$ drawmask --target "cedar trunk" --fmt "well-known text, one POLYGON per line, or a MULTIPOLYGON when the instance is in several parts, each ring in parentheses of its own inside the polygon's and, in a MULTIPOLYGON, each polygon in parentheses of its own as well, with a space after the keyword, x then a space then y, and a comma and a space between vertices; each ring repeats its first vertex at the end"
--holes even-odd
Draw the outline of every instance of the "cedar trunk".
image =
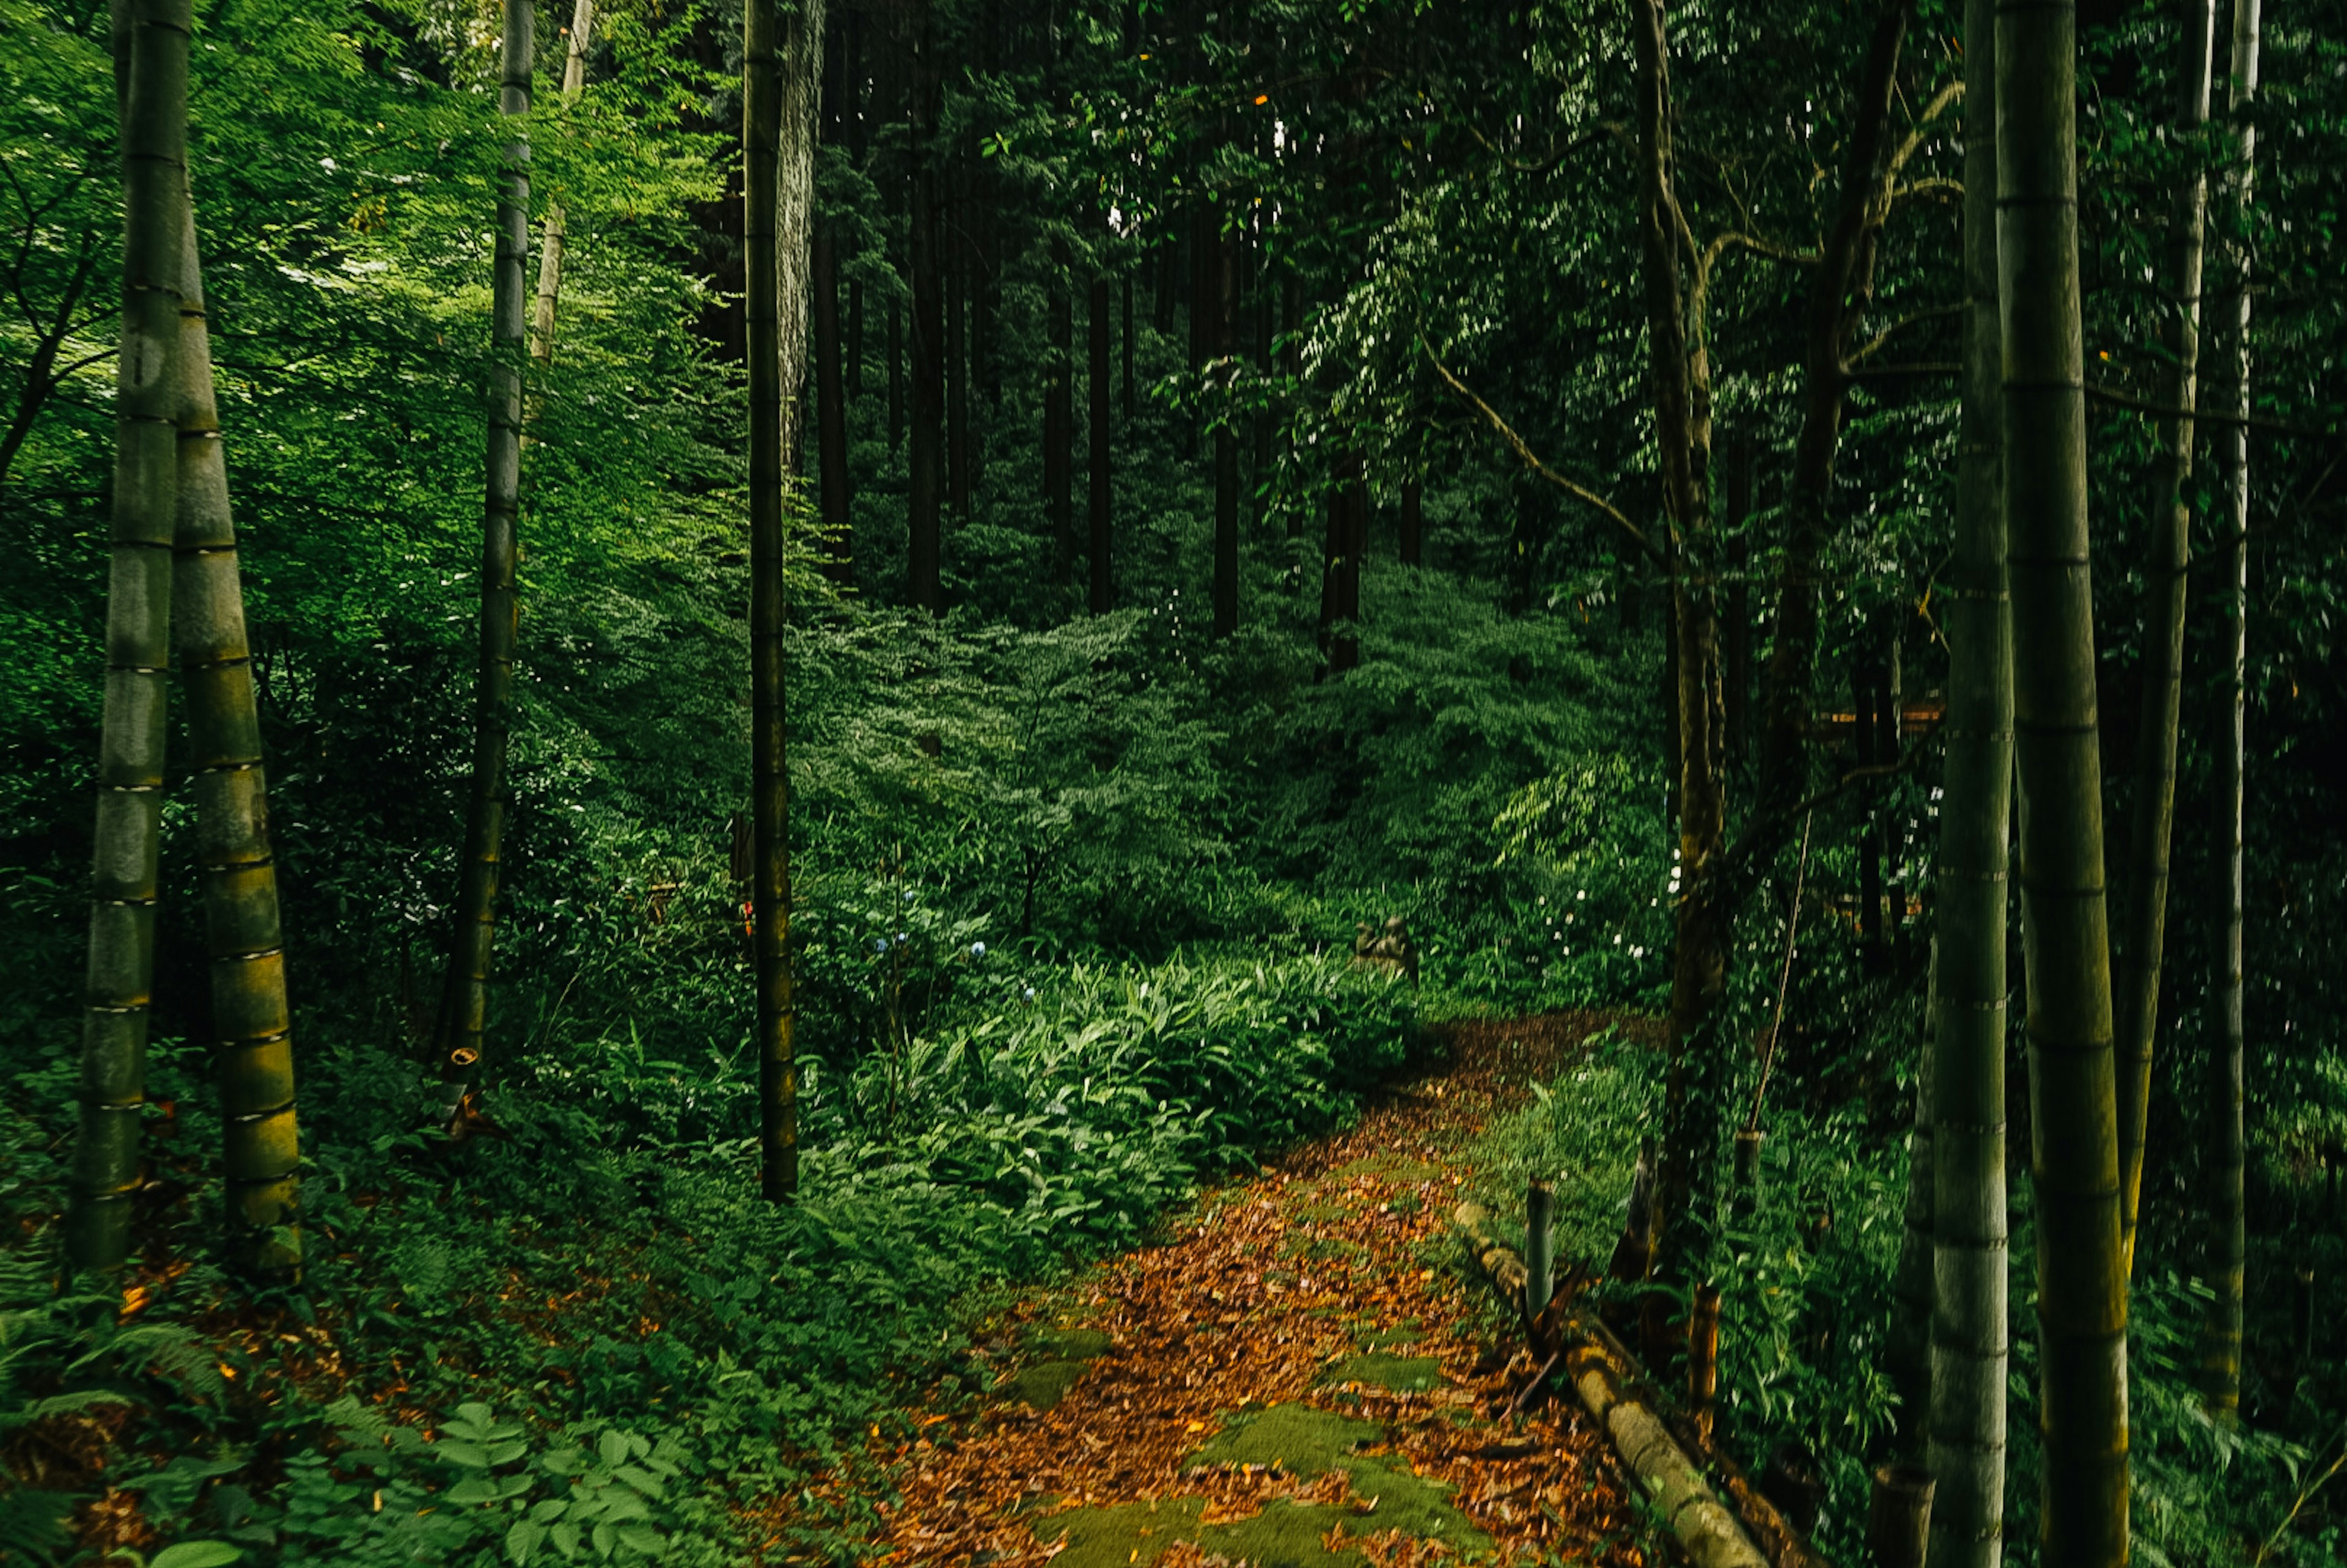
POLYGON ((908 462, 908 595, 912 603, 934 614, 942 614, 940 515, 944 425, 944 308, 932 145, 941 94, 942 67, 938 56, 933 5, 921 5, 915 60, 910 140, 911 182, 908 223, 910 273, 910 449, 908 462))
POLYGON ((838 284, 835 241, 830 223, 816 224, 812 267, 815 355, 818 420, 818 455, 820 509, 825 541, 825 571, 832 580, 844 586, 853 581, 852 493, 847 452, 847 419, 839 325, 838 284))
POLYGON ((2021 804, 2019 868, 2025 952, 2040 1343, 2044 1561, 2070 1568, 2120 1568, 2127 1554, 2127 1286, 2120 1245, 2118 1150, 2090 574, 2076 201, 2075 16, 2069 6, 1998 0, 1996 48, 2004 483, 2013 615, 2016 776, 2021 804))

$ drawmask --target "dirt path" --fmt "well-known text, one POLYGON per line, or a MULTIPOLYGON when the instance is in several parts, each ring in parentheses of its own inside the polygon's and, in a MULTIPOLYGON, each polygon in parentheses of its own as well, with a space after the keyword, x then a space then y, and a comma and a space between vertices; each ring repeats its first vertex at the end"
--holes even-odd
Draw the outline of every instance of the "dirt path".
POLYGON ((1528 1076, 1550 1071, 1601 1020, 1569 1015, 1458 1029, 1449 1063, 1373 1107, 1354 1131, 1297 1149, 1258 1177, 1213 1191, 1166 1244, 1104 1261, 1070 1287, 1020 1303, 987 1348, 1003 1377, 975 1419, 928 1417, 930 1433, 904 1452, 879 1560, 1021 1568, 1056 1558, 1058 1568, 1174 1568, 1216 1558, 1267 1568, 1353 1568, 1458 1557, 1643 1565, 1638 1521, 1604 1444, 1571 1401, 1552 1399, 1520 1423, 1503 1418, 1525 1368, 1504 1364, 1516 1341, 1483 1338, 1448 1227, 1471 1141, 1492 1114, 1520 1102, 1528 1076))

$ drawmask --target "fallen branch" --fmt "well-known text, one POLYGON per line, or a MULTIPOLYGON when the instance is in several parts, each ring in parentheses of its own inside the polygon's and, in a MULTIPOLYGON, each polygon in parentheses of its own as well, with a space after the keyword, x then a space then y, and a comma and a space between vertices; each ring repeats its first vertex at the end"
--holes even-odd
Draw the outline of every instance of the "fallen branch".
POLYGON ((1778 1568, 1754 1543, 1732 1510, 1719 1499, 1658 1417, 1645 1402, 1631 1396, 1599 1348, 1585 1342, 1567 1356, 1567 1373, 1591 1418, 1607 1435, 1626 1468, 1635 1475, 1696 1568, 1778 1568))

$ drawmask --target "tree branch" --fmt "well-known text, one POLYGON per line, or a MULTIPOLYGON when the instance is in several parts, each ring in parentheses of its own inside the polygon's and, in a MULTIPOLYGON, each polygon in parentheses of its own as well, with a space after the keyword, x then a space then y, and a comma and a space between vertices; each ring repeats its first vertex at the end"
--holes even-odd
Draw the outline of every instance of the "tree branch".
POLYGON ((1944 194, 1961 200, 1964 192, 1962 180, 1942 177, 1930 177, 1901 186, 1898 186, 1888 190, 1885 197, 1886 207, 1902 200, 1922 196, 1944 194))
POLYGON ((1472 405, 1530 470, 1612 518, 1624 530, 1652 561, 1667 570, 1668 562, 1645 534, 1611 502, 1547 466, 1501 415, 1450 372, 1420 333, 1417 341, 1439 375, 1453 392, 1472 405))
POLYGON ((1919 362, 1864 367, 1845 367, 1842 373, 1845 378, 1851 380, 1883 378, 1905 375, 1952 375, 1961 374, 1963 365, 1948 362, 1919 362))
POLYGON ((2200 423, 2266 430, 2280 434, 2319 439, 2333 437, 2339 431, 2299 426, 2254 415, 2242 416, 2201 409, 2187 409, 2151 403, 2106 386, 2089 383, 2084 388, 2086 397, 2097 402, 2165 418, 2194 420, 2200 423))
POLYGON ((1850 374, 1853 367, 1881 349, 1893 333, 1907 327, 1927 321, 1962 315, 1969 306, 1960 302, 1914 313, 1891 324, 1844 363, 1843 374, 1850 374))
POLYGON ((1938 117, 1963 96, 1963 83, 1961 77, 1946 85, 1927 105, 1915 124, 1891 159, 1885 173, 1886 185, 1891 184, 1922 145, 1927 132, 1938 117))

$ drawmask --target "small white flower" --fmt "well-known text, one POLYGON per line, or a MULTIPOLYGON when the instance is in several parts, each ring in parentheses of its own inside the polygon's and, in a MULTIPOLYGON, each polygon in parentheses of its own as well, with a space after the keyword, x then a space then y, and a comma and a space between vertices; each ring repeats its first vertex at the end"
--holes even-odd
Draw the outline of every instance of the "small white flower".
POLYGON ((974 958, 982 958, 987 951, 986 945, 983 941, 976 941, 971 944, 970 952, 974 958))

